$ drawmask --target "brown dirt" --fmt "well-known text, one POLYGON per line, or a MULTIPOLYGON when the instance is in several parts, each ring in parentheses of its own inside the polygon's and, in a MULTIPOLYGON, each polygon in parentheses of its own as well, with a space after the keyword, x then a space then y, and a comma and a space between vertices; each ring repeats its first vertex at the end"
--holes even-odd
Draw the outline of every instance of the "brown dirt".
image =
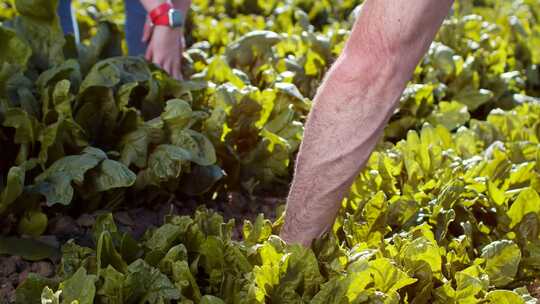
POLYGON ((24 261, 21 257, 13 256, 9 256, 7 257, 0 257, 0 303, 13 303, 15 300, 15 290, 18 285, 24 281, 30 272, 37 273, 45 277, 53 277, 55 272, 55 267, 52 263, 47 261, 32 262, 24 261))
POLYGON ((528 286, 528 289, 531 295, 537 299, 540 304, 540 278, 538 278, 528 286))

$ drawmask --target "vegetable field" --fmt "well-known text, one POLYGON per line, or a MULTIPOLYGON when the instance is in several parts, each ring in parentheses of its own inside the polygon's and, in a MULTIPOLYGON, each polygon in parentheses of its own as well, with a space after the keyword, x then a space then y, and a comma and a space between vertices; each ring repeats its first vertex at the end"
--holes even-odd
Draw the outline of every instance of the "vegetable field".
POLYGON ((344 46, 361 1, 349 0, 194 0, 186 29, 187 47, 183 55, 184 82, 177 81, 142 58, 124 56, 122 0, 74 1, 81 32, 82 44, 63 34, 56 15, 57 0, 2 0, 0 8, 0 303, 118 303, 235 303, 513 303, 539 303, 540 290, 540 0, 499 0, 457 1, 437 37, 417 69, 366 168, 358 176, 331 232, 308 248, 286 244, 277 236, 283 223, 282 215, 305 120, 319 83, 344 46))

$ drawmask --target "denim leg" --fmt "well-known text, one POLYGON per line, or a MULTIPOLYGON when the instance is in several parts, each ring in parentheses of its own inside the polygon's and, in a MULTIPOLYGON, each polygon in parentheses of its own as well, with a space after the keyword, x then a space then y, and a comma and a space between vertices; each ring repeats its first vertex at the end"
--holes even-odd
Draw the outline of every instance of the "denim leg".
POLYGON ((57 11, 60 21, 61 26, 65 34, 71 34, 75 36, 75 40, 79 43, 79 32, 77 23, 72 11, 71 4, 71 0, 60 0, 58 6, 57 11))
POLYGON ((141 40, 147 15, 146 11, 142 5, 139 0, 124 0, 126 17, 125 30, 125 35, 128 48, 129 55, 134 56, 144 56, 147 47, 146 43, 142 42, 141 40))

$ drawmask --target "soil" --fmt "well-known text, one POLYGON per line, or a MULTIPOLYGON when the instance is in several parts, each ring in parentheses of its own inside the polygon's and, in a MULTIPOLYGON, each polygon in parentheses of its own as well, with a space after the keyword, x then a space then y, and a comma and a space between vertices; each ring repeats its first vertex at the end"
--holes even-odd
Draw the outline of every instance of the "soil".
MULTIPOLYGON (((173 200, 152 207, 143 207, 112 212, 119 230, 130 234, 137 239, 141 237, 149 228, 162 226, 165 215, 191 215, 202 206, 192 199, 184 202, 173 200)), ((262 212, 266 218, 275 219, 277 206, 285 203, 285 199, 281 197, 261 196, 249 198, 239 193, 230 193, 225 201, 216 203, 212 202, 205 205, 208 209, 217 210, 226 220, 234 219, 236 225, 232 236, 236 239, 241 239, 241 233, 244 220, 253 220, 262 212)), ((15 290, 19 284, 23 282, 30 271, 46 277, 54 277, 58 261, 49 261, 29 262, 17 256, 0 256, 0 304, 15 302, 15 290)), ((89 214, 83 214, 76 218, 63 214, 58 214, 51 217, 45 234, 42 238, 47 239, 47 243, 64 243, 73 238, 78 245, 93 247, 91 230, 98 215, 107 211, 103 210, 89 214)), ((15 220, 9 217, 0 220, 0 235, 5 234, 14 228, 15 220)))
POLYGON ((528 286, 528 289, 531 295, 532 296, 537 299, 538 299, 538 303, 540 303, 540 278, 538 278, 528 286))

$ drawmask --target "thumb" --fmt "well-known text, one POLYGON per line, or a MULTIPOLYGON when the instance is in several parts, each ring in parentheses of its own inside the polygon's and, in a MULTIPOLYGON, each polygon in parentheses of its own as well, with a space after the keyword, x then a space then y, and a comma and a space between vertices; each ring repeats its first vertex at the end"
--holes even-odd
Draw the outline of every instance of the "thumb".
POLYGON ((152 32, 152 27, 149 21, 146 21, 144 25, 142 38, 142 42, 147 43, 150 39, 152 32))

